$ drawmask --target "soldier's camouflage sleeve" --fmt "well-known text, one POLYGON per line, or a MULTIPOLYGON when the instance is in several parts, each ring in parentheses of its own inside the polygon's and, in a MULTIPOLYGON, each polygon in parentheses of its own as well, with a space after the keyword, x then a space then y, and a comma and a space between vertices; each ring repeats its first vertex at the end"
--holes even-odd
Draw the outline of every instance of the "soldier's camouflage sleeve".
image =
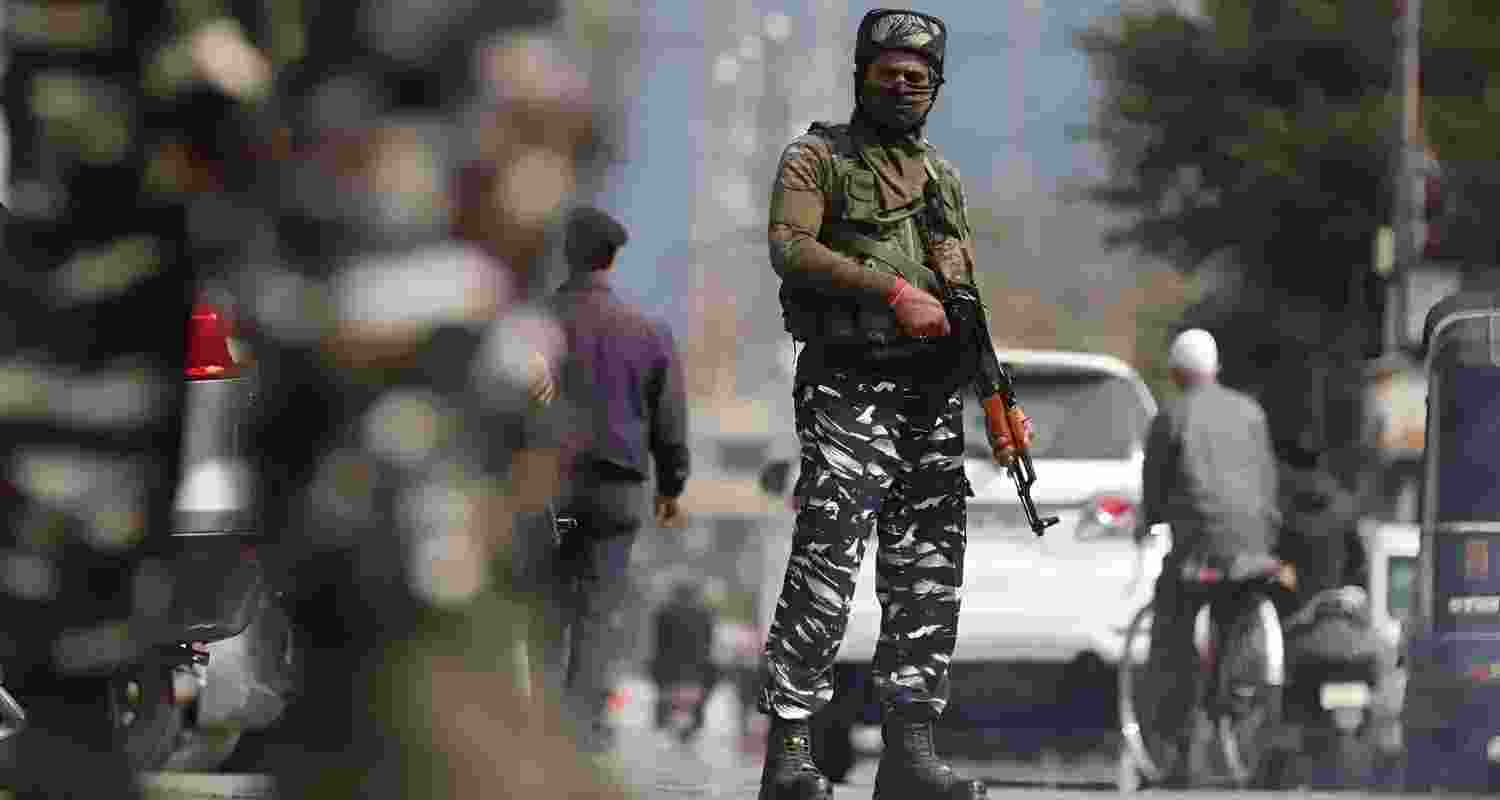
POLYGON ((828 142, 809 133, 792 142, 783 152, 772 191, 768 230, 768 241, 771 265, 785 283, 838 293, 883 296, 893 287, 893 277, 870 270, 825 246, 818 238, 829 196, 834 189, 829 166, 832 155, 828 142))
POLYGON ((957 227, 962 245, 967 281, 978 289, 978 278, 977 259, 974 242, 974 233, 967 214, 967 199, 960 171, 949 161, 940 158, 943 167, 952 175, 958 196, 958 219, 951 222, 957 227))

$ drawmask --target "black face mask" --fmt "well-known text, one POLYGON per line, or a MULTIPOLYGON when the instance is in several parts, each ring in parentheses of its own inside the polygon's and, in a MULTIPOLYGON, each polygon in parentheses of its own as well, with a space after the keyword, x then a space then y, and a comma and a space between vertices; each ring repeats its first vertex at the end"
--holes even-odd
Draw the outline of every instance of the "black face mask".
POLYGON ((903 84, 885 85, 866 81, 860 94, 860 106, 874 123, 897 134, 909 134, 923 125, 935 101, 937 86, 917 90, 903 84))

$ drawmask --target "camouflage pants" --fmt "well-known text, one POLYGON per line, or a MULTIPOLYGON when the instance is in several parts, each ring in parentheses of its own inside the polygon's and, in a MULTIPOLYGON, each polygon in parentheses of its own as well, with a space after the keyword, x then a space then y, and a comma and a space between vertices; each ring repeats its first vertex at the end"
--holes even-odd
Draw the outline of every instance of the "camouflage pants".
POLYGON ((837 372, 815 381, 799 380, 795 393, 797 433, 801 442, 801 471, 796 490, 799 510, 787 572, 764 652, 764 680, 758 705, 761 711, 786 719, 806 718, 827 704, 833 695, 832 666, 845 632, 851 599, 870 530, 878 532, 876 593, 884 613, 874 659, 874 682, 885 710, 918 720, 940 716, 948 697, 948 665, 956 641, 966 528, 967 481, 963 469, 962 399, 958 393, 935 398, 889 381, 870 381, 837 372))

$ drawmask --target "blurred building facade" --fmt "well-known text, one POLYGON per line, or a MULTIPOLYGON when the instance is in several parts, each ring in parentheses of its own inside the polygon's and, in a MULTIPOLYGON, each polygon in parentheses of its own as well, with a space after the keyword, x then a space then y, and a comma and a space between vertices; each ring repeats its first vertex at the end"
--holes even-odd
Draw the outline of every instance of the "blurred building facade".
POLYGON ((682 345, 693 408, 689 423, 694 442, 694 476, 682 500, 690 521, 682 530, 661 531, 637 548, 636 561, 643 603, 633 612, 631 653, 638 664, 650 653, 645 633, 650 611, 664 600, 674 579, 687 576, 703 581, 727 625, 755 626, 762 615, 757 594, 767 569, 784 568, 784 553, 771 552, 783 542, 775 532, 790 525, 783 501, 766 496, 757 485, 759 471, 790 439, 791 342, 781 329, 776 278, 768 266, 765 239, 769 183, 782 149, 816 119, 835 119, 848 113, 836 92, 846 83, 845 52, 852 35, 846 2, 816 0, 800 8, 772 8, 749 0, 703 4, 699 45, 704 79, 702 96, 688 99, 687 106, 695 111, 691 217, 661 262, 683 269, 682 345))

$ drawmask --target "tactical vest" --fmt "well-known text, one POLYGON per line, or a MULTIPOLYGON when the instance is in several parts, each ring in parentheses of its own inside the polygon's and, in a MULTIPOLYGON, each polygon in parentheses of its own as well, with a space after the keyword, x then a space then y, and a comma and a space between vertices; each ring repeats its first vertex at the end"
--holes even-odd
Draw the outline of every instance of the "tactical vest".
MULTIPOLYGON (((864 160, 847 126, 815 122, 807 133, 820 136, 832 145, 832 186, 818 238, 823 245, 864 265, 867 269, 894 274, 936 296, 941 296, 941 279, 927 264, 927 241, 933 236, 968 238, 958 178, 941 160, 925 159, 930 183, 924 197, 901 209, 881 210, 875 172, 864 160), (940 197, 942 208, 929 211, 928 200, 940 197)), ((780 292, 786 327, 795 340, 824 344, 889 343, 910 339, 899 331, 895 316, 881 298, 866 299, 832 295, 813 289, 783 285, 780 292)))

